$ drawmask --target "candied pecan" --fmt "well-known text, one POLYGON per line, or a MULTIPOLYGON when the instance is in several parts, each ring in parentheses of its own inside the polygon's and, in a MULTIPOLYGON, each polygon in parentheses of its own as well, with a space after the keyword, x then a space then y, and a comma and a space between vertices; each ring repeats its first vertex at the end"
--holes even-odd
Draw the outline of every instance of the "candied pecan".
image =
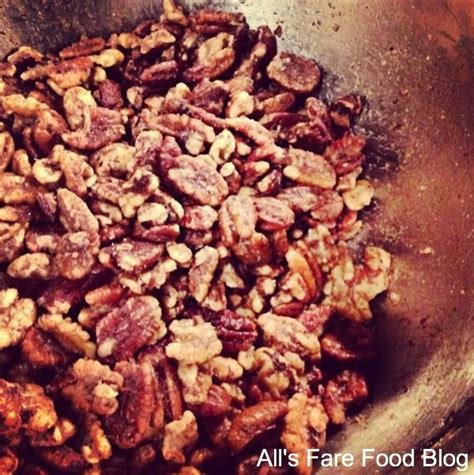
POLYGON ((123 101, 120 84, 115 81, 108 79, 101 82, 98 89, 97 98, 101 106, 112 109, 122 107, 124 102, 123 101))
POLYGON ((178 190, 203 205, 216 206, 220 204, 224 200, 228 193, 228 186, 223 178, 206 160, 196 157, 190 157, 182 155, 168 171, 168 178, 178 190))
POLYGON ((69 59, 81 56, 87 56, 91 54, 97 53, 104 49, 105 45, 105 40, 99 37, 93 38, 81 37, 79 41, 63 49, 59 52, 59 56, 64 59, 69 59))
POLYGON ((22 251, 25 237, 26 227, 20 223, 6 223, 0 222, 0 262, 9 262, 15 259, 22 251))
POLYGON ((207 395, 207 401, 197 406, 194 411, 199 417, 206 418, 221 417, 227 414, 230 410, 232 398, 226 391, 219 386, 215 385, 212 385, 207 395))
POLYGON ((290 92, 283 92, 272 96, 268 97, 260 101, 258 107, 264 114, 270 114, 278 112, 284 112, 291 108, 294 103, 296 99, 295 95, 290 92))
POLYGON ((12 135, 8 132, 5 131, 0 133, 0 172, 3 172, 8 166, 14 154, 15 150, 15 144, 12 135))
POLYGON ((319 69, 315 62, 313 61, 291 53, 280 53, 271 61, 266 70, 269 77, 283 87, 295 93, 308 93, 314 90, 320 81, 321 74, 319 69))
POLYGON ((334 187, 336 183, 336 174, 330 164, 321 156, 308 151, 304 151, 299 149, 290 149, 289 156, 290 165, 284 168, 283 172, 286 177, 299 183, 305 185, 313 186, 326 189, 330 189, 334 187))
POLYGON ((344 203, 348 209, 354 211, 358 211, 369 205, 374 195, 374 189, 372 185, 366 180, 358 180, 353 188, 343 192, 343 197, 344 203))
POLYGON ((91 464, 97 464, 104 460, 109 459, 112 455, 112 447, 105 434, 100 421, 89 418, 86 423, 87 431, 81 450, 82 455, 85 461, 91 464))
POLYGON ((36 199, 36 191, 35 187, 27 178, 13 174, 13 173, 4 172, 0 174, 0 202, 13 205, 22 204, 33 204, 36 199))
POLYGON ((163 15, 164 19, 170 22, 180 24, 178 25, 187 26, 189 22, 184 12, 182 7, 180 5, 176 4, 174 0, 163 0, 163 15))
POLYGON ((198 429, 194 414, 189 411, 185 411, 180 419, 169 423, 165 425, 162 452, 163 458, 168 461, 178 464, 184 464, 186 459, 184 452, 192 448, 198 440, 198 429))
POLYGON ((217 336, 215 328, 209 323, 190 320, 175 320, 170 324, 169 329, 174 336, 174 340, 166 346, 166 355, 171 358, 175 359, 181 363, 188 365, 204 363, 211 359, 222 351, 222 344, 217 336))
POLYGON ((347 95, 339 98, 333 101, 330 106, 330 116, 333 122, 337 125, 344 128, 349 128, 351 124, 351 120, 356 116, 360 114, 362 110, 362 101, 360 96, 354 95, 347 95))
POLYGON ((224 354, 235 354, 241 351, 249 349, 257 338, 257 325, 251 320, 239 315, 232 311, 227 309, 222 312, 217 312, 205 311, 203 315, 205 319, 211 322, 216 329, 218 338, 221 340, 224 354))
POLYGON ((56 146, 53 151, 52 158, 57 158, 61 170, 65 179, 67 188, 83 199, 88 191, 88 187, 95 181, 95 177, 93 169, 87 162, 85 157, 74 152, 66 150, 61 146, 56 146))
POLYGON ((40 111, 36 117, 32 130, 33 138, 40 151, 47 155, 50 152, 54 145, 60 142, 61 135, 67 131, 68 129, 67 123, 59 113, 51 109, 46 109, 40 111))
POLYGON ((362 374, 353 371, 345 370, 327 383, 322 398, 322 402, 330 421, 334 424, 339 425, 345 423, 347 410, 353 406, 365 402, 368 396, 368 390, 366 380, 362 374))
POLYGON ((150 296, 128 298, 126 303, 112 311, 99 321, 96 326, 97 348, 99 357, 115 361, 126 360, 134 355, 136 351, 145 345, 154 343, 166 334, 166 327, 161 320, 161 308, 157 299, 150 296))
POLYGON ((118 363, 113 371, 120 373, 125 381, 119 396, 119 409, 114 413, 104 418, 104 425, 107 435, 111 442, 124 449, 134 448, 147 439, 152 428, 155 405, 155 377, 152 365, 145 361, 139 364, 132 360, 118 363))
POLYGON ((164 250, 164 246, 133 240, 126 240, 120 243, 111 245, 110 247, 102 248, 99 254, 99 259, 100 263, 109 268, 116 268, 127 272, 138 273, 150 268, 157 262, 162 255, 164 250))
POLYGON ((32 299, 19 298, 18 291, 12 287, 10 289, 0 290, 0 348, 3 349, 18 344, 23 338, 28 330, 33 324, 36 318, 36 306, 32 299))
POLYGON ((275 315, 270 313, 259 316, 257 323, 263 332, 265 342, 274 348, 283 352, 287 351, 291 351, 303 357, 306 357, 311 360, 318 360, 320 357, 320 346, 317 337, 308 331, 302 323, 293 318, 275 315))
POLYGON ((239 239, 250 239, 254 234, 258 217, 254 202, 251 197, 238 195, 228 197, 222 205, 219 211, 219 226, 223 242, 228 246, 232 246, 237 243, 239 239))
POLYGON ((328 422, 328 418, 319 399, 312 397, 310 398, 304 394, 296 392, 288 402, 288 412, 285 417, 285 425, 281 435, 281 440, 283 444, 290 453, 297 453, 299 462, 296 472, 300 475, 311 475, 313 472, 311 460, 309 458, 309 450, 324 445, 326 427, 328 422))
POLYGON ((251 443, 256 438, 263 433, 274 427, 275 423, 287 413, 287 407, 285 403, 277 401, 264 401, 246 408, 233 419, 227 438, 227 444, 233 453, 237 453, 241 451, 251 443))
POLYGON ((214 247, 206 246, 196 253, 189 275, 189 287, 190 293, 200 304, 209 292, 209 288, 219 261, 218 252, 214 247))
POLYGON ((34 118, 41 110, 49 108, 47 105, 30 96, 26 97, 20 94, 12 94, 1 97, 1 104, 6 114, 15 114, 21 117, 34 118))
POLYGON ((88 466, 88 464, 79 453, 68 446, 64 445, 65 446, 46 448, 48 447, 37 448, 36 452, 41 460, 49 466, 58 471, 64 473, 84 473, 88 466))
POLYGON ((72 352, 82 354, 90 358, 94 358, 96 351, 96 345, 90 341, 90 336, 78 323, 74 322, 69 318, 65 318, 58 314, 51 314, 41 316, 38 321, 38 325, 40 329, 48 333, 51 333, 61 345, 72 352))
POLYGON ((333 312, 331 308, 323 305, 319 306, 311 304, 307 309, 298 316, 298 321, 300 321, 310 332, 319 336, 322 334, 326 324, 331 316, 333 312))
POLYGON ((7 58, 7 62, 14 65, 21 64, 28 61, 39 62, 43 59, 43 55, 37 50, 29 46, 20 46, 16 51, 10 54, 7 58))
POLYGON ((212 376, 210 372, 210 368, 206 365, 190 364, 180 363, 178 367, 178 376, 181 382, 182 392, 185 403, 193 405, 201 404, 207 400, 208 393, 212 385, 212 376))
POLYGON ((221 81, 211 81, 205 79, 197 84, 193 90, 189 99, 191 104, 208 112, 217 116, 221 115, 224 109, 229 93, 221 81))
POLYGON ((338 175, 343 175, 349 173, 359 167, 364 159, 363 150, 367 141, 358 135, 348 134, 330 144, 324 151, 324 156, 333 167, 338 175))
POLYGON ((248 239, 241 239, 232 249, 237 258, 247 265, 257 266, 262 264, 269 263, 271 259, 271 251, 269 239, 263 234, 259 233, 255 233, 248 239))
POLYGON ((71 359, 72 355, 61 346, 52 336, 38 328, 32 326, 26 333, 21 343, 21 348, 23 359, 36 368, 55 368, 65 366, 71 359))
POLYGON ((235 27, 243 25, 245 22, 244 16, 240 13, 227 12, 223 11, 218 11, 211 9, 201 9, 191 14, 189 18, 192 29, 200 33, 211 35, 223 31, 230 31, 235 27))
POLYGON ((123 184, 121 196, 118 199, 118 203, 125 218, 130 218, 134 217, 138 209, 153 193, 159 187, 159 181, 157 176, 147 170, 141 169, 137 169, 127 182, 123 184))
POLYGON ((266 231, 276 231, 289 228, 294 223, 295 215, 289 206, 283 201, 276 198, 266 197, 260 197, 253 200, 256 208, 261 228, 266 231))
POLYGON ((98 232, 99 228, 99 224, 96 218, 92 213, 84 201, 74 193, 64 188, 60 188, 57 192, 58 205, 60 214, 60 220, 64 227, 70 232, 78 232, 82 231, 87 232, 98 232))
POLYGON ((119 141, 125 133, 125 129, 122 123, 122 118, 120 112, 102 107, 85 108, 83 126, 79 129, 71 132, 63 133, 62 138, 65 143, 77 149, 82 150, 91 151, 99 149, 113 142, 119 141))
POLYGON ((225 120, 226 124, 229 128, 233 129, 249 138, 250 140, 254 142, 259 146, 265 146, 273 143, 273 138, 270 131, 267 130, 263 125, 256 121, 245 117, 240 117, 236 118, 229 118, 225 120))
POLYGON ((7 447, 0 447, 0 472, 6 474, 4 475, 9 475, 14 473, 18 470, 19 463, 18 459, 14 452, 7 447))
POLYGON ((65 442, 76 434, 76 426, 69 420, 64 418, 58 420, 54 426, 50 428, 45 432, 30 434, 30 444, 34 447, 56 447, 64 444, 65 442))
POLYGON ((31 279, 48 280, 54 276, 54 272, 52 260, 50 256, 44 253, 28 253, 18 257, 10 263, 7 269, 7 274, 12 277, 18 279, 31 279))
MULTIPOLYGON (((91 158, 91 163, 99 177, 108 177, 101 182, 99 178, 98 183, 110 184, 111 187, 115 183, 121 183, 111 179, 110 176, 118 178, 126 178, 133 173, 136 163, 135 152, 135 148, 125 143, 115 143, 106 146, 94 153, 91 158)), ((105 195, 102 197, 118 204, 118 200, 112 199, 105 195)), ((98 192, 99 196, 104 195, 98 192)), ((117 194, 120 194, 119 189, 117 194)))
POLYGON ((143 84, 150 86, 163 86, 170 83, 175 80, 176 80, 179 72, 179 67, 177 62, 173 60, 160 63, 156 63, 149 67, 144 69, 141 73, 139 77, 143 84))
POLYGON ((185 208, 183 218, 180 223, 186 228, 198 231, 205 231, 211 229, 216 221, 218 216, 217 212, 209 206, 190 206, 185 208))
POLYGON ((95 108, 97 104, 91 92, 83 87, 78 86, 68 89, 64 94, 63 101, 63 105, 67 121, 72 130, 76 130, 84 126, 85 119, 87 110, 91 108, 95 108))
POLYGON ((99 238, 96 233, 87 233, 87 232, 68 233, 62 236, 58 241, 54 263, 60 275, 67 279, 74 280, 78 280, 83 278, 89 274, 94 266, 98 252, 99 238))

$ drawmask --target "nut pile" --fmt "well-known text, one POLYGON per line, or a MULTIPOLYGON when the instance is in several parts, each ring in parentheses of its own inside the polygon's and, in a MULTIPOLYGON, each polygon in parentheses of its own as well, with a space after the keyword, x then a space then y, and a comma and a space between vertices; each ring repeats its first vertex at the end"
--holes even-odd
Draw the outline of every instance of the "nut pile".
POLYGON ((391 256, 382 249, 370 245, 357 257, 347 244, 363 227, 357 213, 371 203, 374 191, 370 183, 361 178, 365 140, 351 131, 351 122, 362 110, 361 98, 351 94, 327 104, 315 96, 322 76, 316 62, 290 53, 277 53, 275 35, 265 26, 252 31, 241 14, 200 9, 188 15, 171 0, 164 0, 162 18, 142 23, 131 33, 113 34, 109 39, 85 38, 51 56, 24 45, 0 64, 0 415, 0 473, 59 473, 112 474, 149 473, 195 475, 202 473, 272 474, 286 472, 254 467, 259 449, 284 447, 301 455, 298 475, 311 474, 304 461, 306 448, 323 446, 327 430, 344 424, 348 413, 367 400, 366 364, 374 357, 374 337, 370 327, 370 301, 387 288, 391 256))

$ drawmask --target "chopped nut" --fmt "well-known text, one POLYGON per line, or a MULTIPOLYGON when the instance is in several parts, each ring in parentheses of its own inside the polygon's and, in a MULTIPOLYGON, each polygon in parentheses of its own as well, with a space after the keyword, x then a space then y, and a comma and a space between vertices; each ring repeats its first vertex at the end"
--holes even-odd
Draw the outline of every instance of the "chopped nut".
POLYGON ((372 186, 368 181, 364 180, 359 180, 353 189, 348 190, 343 193, 343 197, 345 205, 351 210, 358 211, 369 205, 374 195, 374 190, 372 186))

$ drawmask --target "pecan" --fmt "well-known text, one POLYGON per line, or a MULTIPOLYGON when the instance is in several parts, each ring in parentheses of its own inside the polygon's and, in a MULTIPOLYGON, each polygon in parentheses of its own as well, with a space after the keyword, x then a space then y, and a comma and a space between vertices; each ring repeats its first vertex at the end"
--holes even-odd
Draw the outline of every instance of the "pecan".
POLYGON ((212 385, 212 377, 210 373, 210 369, 205 365, 180 363, 178 367, 178 376, 181 382, 183 397, 185 403, 192 405, 197 405, 203 403, 207 400, 209 391, 212 385))
POLYGON ((13 138, 10 133, 6 132, 0 132, 0 172, 3 172, 8 166, 12 158, 15 151, 15 144, 13 138))
POLYGON ((330 189, 334 187, 336 183, 336 174, 330 164, 321 156, 308 151, 304 151, 299 149, 290 149, 289 156, 290 165, 284 168, 283 172, 286 177, 299 183, 305 185, 313 186, 326 189, 330 189))
POLYGON ((112 447, 105 434, 100 421, 89 418, 86 423, 87 431, 81 450, 82 455, 85 461, 91 464, 97 464, 104 460, 109 459, 112 455, 112 447))
POLYGON ((68 446, 64 445, 65 446, 50 448, 43 448, 35 449, 40 459, 46 464, 56 470, 63 473, 67 472, 74 473, 84 473, 88 466, 87 462, 83 459, 81 455, 68 446))
POLYGON ((245 22, 245 17, 240 13, 236 13, 212 10, 213 9, 201 9, 191 14, 189 18, 192 29, 200 33, 212 35, 219 32, 231 30, 236 27, 243 25, 245 22))
POLYGON ((94 266, 98 252, 99 238, 97 234, 93 233, 82 232, 68 233, 61 237, 58 242, 56 251, 57 253, 54 259, 54 264, 58 270, 61 276, 71 280, 78 280, 83 278, 89 274, 94 266))
POLYGON ((316 334, 318 337, 322 334, 325 327, 333 312, 331 308, 323 305, 319 306, 311 304, 305 311, 298 316, 298 320, 312 333, 316 334))
POLYGON ((230 128, 244 135, 254 142, 259 146, 264 146, 273 143, 273 138, 270 132, 263 125, 256 121, 245 117, 239 117, 237 118, 230 118, 226 119, 226 125, 230 128))
POLYGON ((178 25, 187 26, 188 24, 188 20, 186 16, 183 11, 182 7, 180 5, 176 4, 174 0, 163 0, 163 13, 164 19, 170 22, 180 24, 178 25))
POLYGON ((152 194, 159 187, 159 181, 157 176, 147 170, 141 169, 137 169, 127 182, 123 184, 122 194, 117 201, 125 218, 130 218, 134 217, 138 209, 152 194))
POLYGON ((55 447, 63 445, 65 442, 76 434, 76 427, 69 419, 59 419, 54 426, 48 429, 47 431, 30 435, 30 444, 34 447, 55 447))
POLYGON ((58 204, 60 215, 60 220, 64 227, 70 232, 78 232, 82 231, 87 232, 98 232, 99 226, 97 219, 92 213, 85 202, 74 193, 66 189, 60 188, 57 193, 58 204))
POLYGON ((18 344, 23 338, 36 319, 36 307, 34 303, 31 299, 20 298, 16 289, 11 288, 4 290, 0 290, 0 348, 3 349, 18 344))
POLYGON ((309 332, 303 324, 293 318, 275 315, 268 313, 259 317, 258 324, 263 332, 265 342, 274 348, 283 352, 287 351, 291 351, 303 357, 307 357, 311 360, 318 360, 320 357, 320 346, 317 337, 309 332))
POLYGON ((311 460, 309 458, 309 450, 324 445, 326 427, 328 422, 328 418, 320 401, 316 397, 309 398, 305 395, 301 393, 297 393, 288 401, 288 412, 285 417, 285 426, 282 432, 281 439, 283 444, 289 452, 298 454, 300 463, 298 464, 297 473, 300 475, 311 475, 313 472, 311 460))
POLYGON ((227 184, 221 175, 205 160, 197 157, 193 158, 182 155, 168 171, 168 178, 177 189, 194 200, 203 205, 215 206, 220 204, 224 200, 228 193, 228 188, 227 184))
POLYGON ((160 63, 157 63, 143 70, 140 75, 140 79, 145 85, 152 86, 163 86, 172 82, 177 79, 179 71, 178 63, 173 60, 164 62, 160 63))
POLYGON ((294 223, 295 215, 289 206, 284 202, 276 198, 266 197, 264 198, 255 198, 254 201, 260 223, 261 228, 266 231, 276 231, 289 228, 294 223))
POLYGON ((28 253, 16 258, 10 263, 7 269, 7 274, 13 278, 22 279, 32 279, 47 280, 53 277, 54 273, 51 257, 44 253, 28 253))
POLYGON ((99 86, 97 95, 99 104, 103 107, 112 109, 119 108, 123 106, 123 100, 121 91, 120 84, 115 81, 108 79, 101 82, 99 86))
POLYGON ((259 102, 258 108, 265 114, 270 114, 278 112, 284 112, 291 108, 294 103, 296 99, 295 94, 288 92, 283 92, 264 99, 259 102))
POLYGON ((40 110, 37 116, 32 129, 33 139, 42 153, 47 154, 50 152, 54 145, 60 142, 61 135, 67 131, 68 129, 67 123, 59 113, 51 109, 40 110))
POLYGON ((72 355, 63 348, 52 336, 38 328, 32 326, 26 333, 21 343, 21 348, 23 359, 36 368, 52 368, 64 366, 70 361, 72 355))
MULTIPOLYGON (((132 174, 136 164, 135 152, 135 148, 125 143, 115 143, 106 146, 93 154, 91 158, 91 163, 99 177, 106 177, 111 181, 104 178, 103 181, 99 178, 98 184, 100 183, 113 185, 115 183, 120 184, 115 180, 111 180, 109 176, 120 178, 127 178, 132 174)), ((106 195, 102 197, 117 204, 118 200, 111 199, 106 195)), ((98 191, 99 197, 104 194, 98 191)))
POLYGON ((190 293, 200 304, 209 292, 209 288, 219 261, 217 249, 207 246, 197 252, 194 258, 194 261, 190 270, 189 279, 189 287, 190 293))
POLYGON ((253 200, 249 197, 239 195, 235 196, 231 196, 225 200, 219 211, 219 226, 223 242, 228 246, 233 246, 241 239, 250 239, 254 234, 258 217, 253 200))
POLYGON ((360 96, 354 95, 349 95, 337 99, 332 102, 330 106, 330 116, 333 122, 337 125, 344 128, 348 129, 351 124, 351 120, 356 116, 360 114, 362 110, 362 101, 360 96))
POLYGON ((127 360, 133 356, 143 345, 152 344, 164 336, 166 328, 161 320, 161 308, 158 301, 154 297, 148 296, 129 298, 125 304, 109 313, 96 324, 97 349, 99 357, 115 361, 127 360))
POLYGON ((356 135, 349 134, 331 143, 324 151, 324 156, 330 164, 331 164, 338 175, 343 175, 351 172, 360 166, 364 159, 363 150, 366 143, 365 139, 356 135))
POLYGON ((232 400, 230 395, 223 389, 220 386, 212 385, 208 392, 206 401, 196 407, 195 411, 198 417, 205 418, 221 417, 226 415, 230 409, 232 400))
POLYGON ((287 413, 287 407, 285 403, 276 401, 263 401, 258 404, 246 408, 233 419, 227 438, 227 443, 230 449, 234 454, 242 451, 246 447, 257 437, 274 427, 275 423, 287 413))
POLYGON ((359 180, 352 189, 345 191, 342 196, 345 204, 349 210, 358 211, 369 205, 374 195, 374 189, 372 185, 366 180, 359 180))
POLYGON ((0 447, 0 469, 1 473, 8 475, 12 474, 16 472, 19 465, 18 459, 14 452, 7 447, 0 447))
POLYGON ((99 37, 93 38, 81 37, 79 41, 63 49, 59 52, 59 56, 64 59, 69 59, 81 56, 87 56, 91 54, 97 53, 104 49, 105 45, 104 39, 99 37))
POLYGON ((181 419, 171 422, 165 426, 162 453, 164 459, 171 462, 179 464, 185 464, 185 456, 184 451, 191 449, 197 441, 198 437, 198 429, 194 414, 189 411, 185 411, 181 419))
POLYGON ((343 424, 346 419, 346 414, 348 409, 353 406, 365 402, 368 396, 368 390, 366 381, 363 375, 357 372, 345 370, 327 383, 323 394, 322 401, 325 410, 331 422, 338 425, 343 424))
POLYGON ((266 68, 269 77, 283 87, 293 92, 302 94, 311 92, 316 88, 320 81, 321 74, 319 69, 314 61, 301 57, 291 53, 279 53, 266 68))
POLYGON ((39 62, 43 59, 43 55, 37 50, 29 46, 20 46, 16 51, 10 54, 7 58, 7 62, 10 64, 16 65, 24 63, 28 61, 39 62))
POLYGON ((229 94, 221 81, 211 81, 205 79, 197 84, 193 90, 190 99, 189 98, 191 104, 208 112, 217 116, 221 115, 224 109, 226 101, 227 101, 229 94))
POLYGON ((121 114, 117 111, 99 107, 93 107, 85 110, 84 122, 82 127, 78 130, 61 134, 62 138, 65 143, 76 149, 89 151, 96 150, 121 139, 125 132, 122 122, 121 114))
POLYGON ((214 209, 209 206, 191 206, 185 208, 184 215, 181 224, 186 228, 198 231, 205 231, 211 229, 216 221, 218 216, 218 214, 214 209))
POLYGON ((77 86, 79 87, 73 87, 67 90, 64 94, 63 101, 63 105, 67 121, 72 130, 77 130, 84 126, 85 119, 88 109, 95 108, 97 104, 91 92, 83 87, 77 86))
POLYGON ((33 204, 36 199, 36 190, 34 186, 27 178, 10 173, 5 172, 0 174, 0 202, 13 205, 22 204, 33 204))

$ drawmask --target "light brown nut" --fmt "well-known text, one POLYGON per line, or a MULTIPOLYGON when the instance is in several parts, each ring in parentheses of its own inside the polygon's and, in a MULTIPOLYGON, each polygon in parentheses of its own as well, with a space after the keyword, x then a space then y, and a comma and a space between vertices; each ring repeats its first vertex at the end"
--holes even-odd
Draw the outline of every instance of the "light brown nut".
POLYGON ((5 473, 7 475, 14 474, 17 470, 19 465, 19 461, 17 457, 14 452, 7 447, 2 447, 0 450, 0 469, 1 473, 5 473))
POLYGON ((313 61, 291 53, 281 53, 272 60, 272 61, 267 67, 267 73, 269 77, 283 87, 295 93, 308 93, 314 90, 320 81, 321 74, 319 69, 315 62, 313 61))
POLYGON ((257 322, 263 332, 265 342, 270 346, 282 352, 289 351, 296 353, 303 358, 307 358, 311 360, 318 360, 320 357, 320 346, 317 336, 310 333, 303 324, 294 318, 275 315, 270 313, 262 314, 258 319, 257 322))
POLYGON ((48 108, 48 106, 42 102, 39 101, 33 97, 26 97, 20 94, 10 94, 12 95, 3 96, 0 101, 3 108, 6 114, 16 114, 23 117, 32 118, 36 117, 40 111, 48 108))
POLYGON ((60 238, 57 245, 56 254, 54 258, 54 264, 58 270, 59 274, 66 279, 74 280, 78 280, 83 278, 90 274, 96 262, 96 257, 99 251, 99 236, 95 233, 87 233, 82 231, 74 233, 67 233, 60 238))
POLYGON ((230 449, 234 453, 241 452, 250 442, 263 433, 273 427, 277 421, 285 415, 287 411, 287 407, 284 402, 272 401, 263 401, 258 404, 246 408, 234 418, 227 436, 227 443, 230 449))
POLYGON ((183 11, 182 7, 173 0, 163 0, 163 15, 164 19, 170 22, 180 24, 178 25, 187 26, 189 22, 184 12, 183 11))
POLYGON ((92 420, 87 422, 87 432, 81 448, 81 452, 84 460, 90 464, 95 465, 99 464, 102 461, 111 458, 112 454, 112 447, 104 432, 101 422, 98 420, 92 420))
POLYGON ((352 134, 348 134, 330 144, 324 151, 324 156, 333 167, 338 175, 343 175, 351 172, 359 167, 364 159, 363 150, 367 141, 362 137, 352 134))
POLYGON ((169 243, 166 245, 166 249, 170 257, 179 264, 184 265, 190 264, 192 260, 193 256, 191 249, 183 243, 169 243))
POLYGON ((83 355, 89 358, 94 358, 96 351, 96 345, 90 341, 90 335, 77 323, 72 321, 71 318, 66 317, 66 318, 58 314, 48 314, 40 317, 38 321, 39 328, 46 332, 50 333, 55 337, 57 341, 67 349, 75 353, 83 355))
POLYGON ((68 46, 64 48, 59 52, 59 56, 64 59, 69 59, 74 58, 80 56, 87 56, 94 53, 97 53, 102 50, 105 46, 105 40, 99 37, 93 38, 81 37, 79 41, 68 46))
POLYGON ((273 143, 273 138, 271 132, 264 127, 263 125, 256 121, 245 117, 239 117, 237 118, 230 118, 226 119, 226 125, 230 128, 242 134, 247 137, 257 145, 260 146, 264 146, 273 143))
POLYGON ((62 134, 68 130, 67 124, 63 117, 59 113, 52 109, 46 109, 39 112, 35 120, 32 131, 33 140, 41 152, 46 155, 49 154, 54 145, 60 142, 62 134))
POLYGON ((0 132, 0 172, 3 172, 8 166, 12 158, 15 151, 15 144, 13 138, 9 132, 3 131, 5 132, 0 132))
POLYGON ((313 472, 312 464, 309 455, 309 450, 324 446, 325 440, 325 435, 328 418, 320 401, 314 397, 309 398, 307 395, 300 393, 295 393, 288 402, 288 412, 285 417, 285 424, 281 436, 281 440, 284 446, 289 452, 298 454, 300 463, 299 462, 297 470, 298 475, 311 475, 313 472))
POLYGON ((184 213, 183 219, 181 221, 181 225, 189 229, 199 231, 205 231, 211 229, 216 221, 218 216, 218 214, 212 207, 208 206, 190 206, 185 208, 184 213))
POLYGON ((7 204, 17 205, 18 204, 33 204, 36 199, 36 187, 25 177, 16 175, 12 173, 5 172, 0 174, 0 202, 7 204))
POLYGON ((198 426, 194 414, 190 411, 185 411, 180 419, 169 423, 165 425, 162 452, 163 458, 167 461, 178 464, 184 464, 186 459, 184 452, 192 449, 198 439, 198 426))
POLYGON ((347 207, 349 209, 353 211, 358 211, 369 205, 374 195, 374 189, 372 185, 366 180, 359 180, 353 189, 348 190, 343 193, 343 197, 344 203, 347 207))
POLYGON ((102 51, 98 54, 89 56, 93 63, 98 65, 104 68, 110 68, 119 64, 123 62, 125 57, 123 53, 119 50, 114 48, 109 48, 102 51))
POLYGON ((78 359, 69 370, 64 380, 59 382, 59 387, 63 396, 70 400, 76 410, 86 414, 91 412, 100 415, 110 415, 117 411, 118 407, 118 395, 123 386, 124 380, 120 373, 111 370, 108 366, 92 360, 82 359, 78 359))
POLYGON ((166 346, 166 355, 170 358, 174 359, 185 365, 200 364, 207 362, 222 352, 222 344, 218 338, 215 329, 210 323, 202 322, 196 322, 192 320, 175 320, 170 324, 169 329, 174 337, 174 341, 170 343, 166 346))
POLYGON ((79 197, 84 198, 90 186, 95 182, 95 176, 93 168, 87 163, 86 157, 65 149, 60 146, 56 146, 53 151, 52 157, 57 160, 66 182, 66 187, 71 191, 79 196, 79 197))
POLYGON ((136 165, 135 148, 125 143, 113 143, 102 148, 93 154, 91 159, 91 163, 99 177, 106 177, 127 178, 132 175, 136 165))
POLYGON ((276 231, 289 228, 295 222, 295 215, 287 203, 276 198, 268 197, 260 197, 253 199, 257 212, 261 228, 265 231, 276 231))
POLYGON ((18 223, 8 223, 0 222, 0 263, 10 262, 20 255, 23 249, 26 227, 24 224, 18 223))
POLYGON ((54 271, 51 258, 48 254, 42 253, 27 253, 17 258, 11 262, 7 269, 7 274, 13 278, 22 279, 31 279, 48 280, 54 276, 54 271))
POLYGON ((33 325, 36 318, 36 307, 34 302, 30 299, 19 298, 17 289, 9 288, 11 289, 0 290, 0 349, 2 349, 18 344, 23 338, 29 328, 33 325))
POLYGON ((7 63, 15 65, 20 64, 26 61, 31 60, 35 62, 40 62, 43 58, 42 53, 35 49, 29 46, 20 46, 16 51, 10 54, 7 58, 7 63))
POLYGON ((91 232, 98 232, 99 228, 99 224, 96 217, 92 213, 84 201, 74 193, 64 188, 60 188, 57 192, 58 203, 60 215, 59 218, 64 227, 70 232, 76 232, 80 231, 91 232))
POLYGON ((332 189, 336 184, 336 173, 330 164, 321 156, 308 151, 292 148, 289 152, 290 165, 284 168, 283 173, 286 177, 303 185, 307 185, 327 189, 332 189))
POLYGON ((207 400, 209 391, 212 386, 212 376, 207 365, 189 364, 179 362, 177 375, 181 383, 183 397, 185 404, 195 405, 202 404, 207 400))
POLYGON ((130 218, 134 217, 137 211, 153 193, 154 191, 158 189, 159 183, 158 177, 149 171, 144 169, 137 169, 127 182, 123 184, 122 194, 117 201, 125 218, 130 218))
POLYGON ((223 178, 206 160, 196 157, 194 158, 182 155, 168 171, 168 178, 178 190, 203 205, 216 206, 222 203, 229 191, 228 186, 223 178))
POLYGON ((154 344, 166 334, 166 327, 161 318, 161 308, 158 300, 151 296, 133 297, 120 307, 110 312, 96 324, 97 353, 99 357, 116 362, 132 358, 137 351, 145 345, 154 344))
POLYGON ((202 303, 209 291, 210 285, 213 279, 219 260, 218 252, 214 247, 206 246, 200 250, 195 254, 193 263, 189 275, 189 287, 190 295, 194 297, 198 303, 202 303))
POLYGON ((219 210, 219 226, 222 239, 225 245, 230 247, 237 243, 241 239, 246 240, 250 238, 254 235, 258 217, 254 202, 251 197, 241 195, 233 196, 227 198, 219 210))

